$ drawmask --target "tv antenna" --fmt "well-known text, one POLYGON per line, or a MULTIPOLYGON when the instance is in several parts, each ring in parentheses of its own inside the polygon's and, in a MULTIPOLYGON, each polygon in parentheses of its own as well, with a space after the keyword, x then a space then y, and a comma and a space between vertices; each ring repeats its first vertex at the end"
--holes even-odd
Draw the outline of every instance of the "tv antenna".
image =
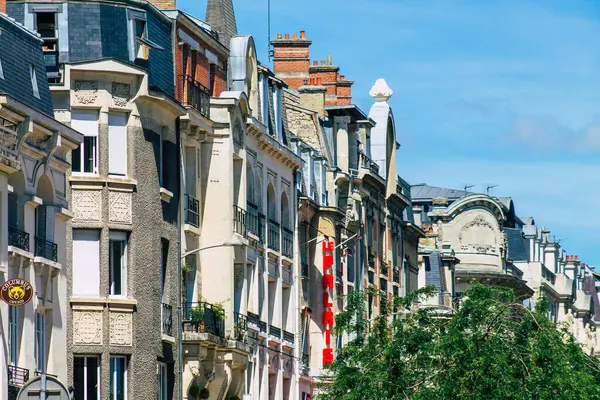
POLYGON ((271 0, 267 0, 268 12, 268 39, 267 43, 268 57, 269 63, 271 60, 272 55, 271 44, 271 0))
POLYGON ((490 190, 498 186, 499 185, 488 185, 486 189, 487 196, 488 195, 490 194, 490 190))
POLYGON ((465 193, 467 193, 469 189, 473 188, 476 185, 465 185, 464 188, 465 193))

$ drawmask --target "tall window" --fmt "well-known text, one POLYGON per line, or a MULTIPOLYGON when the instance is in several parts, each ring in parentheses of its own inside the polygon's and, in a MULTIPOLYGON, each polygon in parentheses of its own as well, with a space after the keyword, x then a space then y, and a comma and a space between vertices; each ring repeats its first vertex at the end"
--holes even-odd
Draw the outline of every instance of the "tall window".
POLYGON ((19 334, 18 330, 19 314, 19 308, 14 306, 9 306, 9 354, 9 363, 12 365, 18 365, 19 334))
POLYGON ((110 361, 110 393, 109 400, 127 400, 127 361, 126 357, 120 356, 111 356, 110 361))
POLYGON ((158 368, 157 385, 157 400, 168 400, 167 391, 168 385, 167 366, 166 364, 159 362, 157 368, 158 368))
POLYGON ((109 259, 110 283, 110 295, 116 296, 127 295, 127 234, 124 232, 110 232, 109 243, 109 247, 110 255, 109 259))
POLYGON ((109 174, 125 176, 127 175, 127 114, 123 113, 110 113, 108 117, 109 127, 109 174))
POLYGON ((36 364, 37 371, 44 372, 45 370, 45 342, 46 334, 45 319, 45 315, 43 311, 41 312, 36 312, 35 325, 35 341, 34 352, 36 364))
POLYGON ((160 281, 161 287, 161 300, 164 304, 166 290, 165 289, 168 261, 168 256, 169 242, 165 239, 161 239, 161 260, 160 258, 161 266, 160 264, 161 272, 161 277, 160 281))
POLYGON ((147 36, 146 31, 146 20, 136 19, 134 23, 135 23, 135 37, 136 41, 135 44, 136 54, 136 58, 146 60, 148 59, 148 47, 144 44, 144 40, 147 36))
POLYGON ((98 356, 74 356, 74 362, 73 375, 74 399, 81 400, 100 400, 100 378, 100 365, 98 356))
POLYGON ((72 151, 72 169, 73 173, 88 174, 98 174, 97 165, 98 154, 97 149, 98 121, 98 111, 94 110, 72 110, 71 127, 84 135, 83 141, 78 148, 72 151))
POLYGON ((92 297, 99 295, 100 277, 100 230, 73 229, 72 266, 72 271, 73 275, 72 284, 72 290, 73 296, 92 297))
POLYGON ((58 35, 57 12, 37 12, 35 15, 35 30, 40 35, 43 40, 43 48, 44 60, 47 72, 51 74, 54 73, 58 73, 58 35))

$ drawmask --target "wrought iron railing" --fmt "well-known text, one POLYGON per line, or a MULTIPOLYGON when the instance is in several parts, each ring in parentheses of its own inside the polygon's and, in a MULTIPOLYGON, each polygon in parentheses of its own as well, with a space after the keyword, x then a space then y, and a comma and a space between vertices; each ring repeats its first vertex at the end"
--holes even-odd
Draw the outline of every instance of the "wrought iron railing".
POLYGON ((234 311, 234 338, 239 341, 244 341, 246 337, 247 331, 247 324, 248 320, 246 315, 234 311))
POLYGON ((280 251, 280 224, 270 219, 268 221, 268 248, 276 251, 280 251))
POLYGON ((290 258, 294 257, 293 256, 294 239, 293 236, 294 236, 293 231, 283 226, 282 231, 283 246, 282 251, 283 256, 290 258))
POLYGON ((259 327, 260 331, 266 333, 267 331, 267 323, 261 320, 259 322, 259 327))
POLYGON ((211 97, 210 90, 188 75, 178 75, 178 89, 182 90, 180 99, 181 103, 186 106, 190 106, 194 108, 206 117, 210 117, 210 99, 211 97))
POLYGON ((169 336, 173 336, 173 317, 172 306, 168 304, 163 303, 162 306, 162 333, 169 336))
POLYGON ((17 144, 18 140, 17 129, 17 124, 4 118, 0 117, 0 155, 2 155, 10 158, 17 159, 17 144))
POLYGON ((258 206, 250 202, 247 202, 247 212, 246 217, 247 231, 252 234, 260 238, 261 234, 260 233, 259 215, 258 206))
POLYGON ((29 370, 24 368, 16 367, 18 366, 9 365, 7 366, 8 380, 8 386, 15 386, 22 387, 25 383, 29 381, 29 370))
POLYGON ((194 226, 199 228, 199 201, 191 195, 186 194, 186 223, 194 226))
POLYGON ((57 262, 57 245, 54 243, 38 237, 36 235, 35 240, 35 256, 42 257, 52 261, 57 262))
POLYGON ((295 335, 289 332, 284 330, 283 333, 283 337, 284 341, 286 341, 292 344, 294 344, 295 340, 295 335))
POLYGON ((270 335, 277 338, 281 338, 281 329, 273 325, 269 325, 269 335, 270 335))
POLYGON ((389 268, 387 264, 383 262, 382 261, 380 268, 380 273, 385 276, 388 277, 389 272, 389 268))
POLYGON ((260 319, 259 315, 254 313, 248 312, 247 315, 247 323, 250 323, 256 326, 259 326, 260 324, 260 319))
POLYGON ((301 373, 304 375, 308 375, 309 373, 309 354, 307 353, 302 353, 301 358, 301 373))
POLYGON ((265 243, 266 235, 266 216, 263 214, 259 212, 258 215, 258 224, 259 228, 258 229, 260 242, 265 243))
POLYGON ((247 235, 246 224, 246 216, 247 214, 245 210, 236 205, 233 206, 234 218, 234 231, 244 237, 248 236, 247 235))
POLYGON ((29 233, 20 230, 14 227, 8 226, 8 245, 16 247, 25 251, 29 251, 29 233))
POLYGON ((185 308, 183 325, 186 332, 209 333, 220 337, 224 337, 225 328, 224 327, 225 318, 223 314, 222 308, 206 302, 187 302, 185 308))
POLYGON ((393 282, 398 283, 399 283, 400 279, 399 280, 400 275, 400 271, 397 269, 393 269, 393 282))

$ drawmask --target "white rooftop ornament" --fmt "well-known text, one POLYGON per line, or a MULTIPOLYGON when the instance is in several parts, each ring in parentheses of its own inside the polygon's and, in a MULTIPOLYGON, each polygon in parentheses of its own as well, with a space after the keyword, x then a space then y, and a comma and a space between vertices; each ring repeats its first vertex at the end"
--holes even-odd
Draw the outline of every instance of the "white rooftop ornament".
POLYGON ((378 102, 386 102, 393 94, 393 90, 389 87, 387 83, 383 78, 378 78, 368 94, 378 102))

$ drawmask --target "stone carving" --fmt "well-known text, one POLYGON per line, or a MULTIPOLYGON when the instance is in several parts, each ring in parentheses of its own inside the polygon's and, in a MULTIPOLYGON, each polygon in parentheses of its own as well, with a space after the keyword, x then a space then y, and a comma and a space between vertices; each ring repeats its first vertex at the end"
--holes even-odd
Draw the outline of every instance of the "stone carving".
POLYGON ((110 312, 110 345, 132 345, 132 313, 110 312))
POLYGON ((385 80, 381 78, 376 80, 374 86, 370 89, 369 95, 374 98, 376 102, 386 102, 393 94, 393 90, 390 88, 385 80))
POLYGON ((78 103, 83 104, 90 104, 95 102, 97 98, 98 88, 98 81, 76 80, 74 83, 74 94, 78 103))
POLYGON ((448 206, 449 203, 448 198, 442 197, 437 197, 432 199, 432 203, 433 205, 444 206, 448 206))
POLYGON ((234 143, 241 144, 243 143, 243 130, 242 125, 239 118, 236 118, 233 124, 232 128, 232 132, 234 143))
POLYGON ((97 190, 73 190, 72 197, 73 211, 75 216, 74 219, 78 221, 101 221, 102 210, 101 191, 97 190))
POLYGON ((121 107, 126 107, 130 99, 130 85, 128 84, 113 82, 112 85, 112 96, 113 102, 116 106, 121 107))
POLYGON ((461 232, 458 237, 462 237, 462 232, 472 227, 480 226, 487 227, 492 230, 494 230, 494 228, 492 224, 485 220, 482 216, 479 215, 467 223, 461 228, 461 232))
POLYGON ((103 336, 102 311, 87 311, 73 310, 73 340, 75 344, 94 345, 101 345, 103 336))
POLYGON ((112 222, 131 224, 132 222, 132 214, 131 210, 132 206, 132 194, 128 192, 121 192, 109 191, 109 221, 112 222))

